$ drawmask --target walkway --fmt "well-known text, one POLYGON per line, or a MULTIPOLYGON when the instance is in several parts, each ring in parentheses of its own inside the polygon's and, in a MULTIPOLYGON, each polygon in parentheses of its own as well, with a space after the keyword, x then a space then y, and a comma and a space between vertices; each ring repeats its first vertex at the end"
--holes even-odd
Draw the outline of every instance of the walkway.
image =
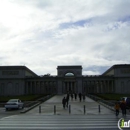
POLYGON ((59 96, 57 95, 47 101, 41 104, 41 109, 42 107, 41 113, 39 113, 39 106, 26 113, 7 117, 0 119, 0 130, 119 130, 118 125, 118 121, 122 118, 126 121, 130 120, 130 115, 125 116, 127 117, 122 117, 122 115, 120 114, 117 118, 114 113, 114 112, 108 109, 101 105, 101 111, 99 114, 98 108, 99 104, 96 102, 87 97, 86 98, 85 102, 79 102, 79 100, 75 101, 75 100, 68 102, 71 106, 71 114, 69 114, 68 108, 64 109, 63 108, 61 102, 64 95, 59 96), (84 114, 83 109, 83 105, 87 106, 86 107, 86 114, 84 114), (55 115, 54 114, 54 105, 56 105, 57 111, 55 115))
MULTIPOLYGON (((87 97, 86 97, 85 101, 80 102, 79 99, 75 100, 76 99, 71 100, 70 98, 69 105, 71 105, 71 114, 77 115, 78 114, 84 114, 84 106, 85 104, 86 112, 85 114, 90 115, 96 114, 94 115, 101 114, 113 114, 114 112, 103 106, 91 99, 87 97), (99 114, 99 104, 100 106, 101 111, 99 114)), ((41 113, 43 114, 50 115, 54 115, 54 104, 56 107, 56 114, 58 115, 69 114, 69 110, 68 108, 64 109, 63 108, 62 104, 62 100, 65 95, 57 95, 53 97, 45 102, 41 104, 41 113)), ((32 110, 27 113, 39 113, 39 107, 37 107, 32 110)))

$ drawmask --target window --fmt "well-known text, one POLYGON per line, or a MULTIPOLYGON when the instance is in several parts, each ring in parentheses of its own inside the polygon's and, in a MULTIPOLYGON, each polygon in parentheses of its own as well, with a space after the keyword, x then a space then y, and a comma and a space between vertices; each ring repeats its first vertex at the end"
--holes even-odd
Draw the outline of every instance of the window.
POLYGON ((68 73, 66 73, 65 76, 74 76, 74 74, 70 72, 68 73))

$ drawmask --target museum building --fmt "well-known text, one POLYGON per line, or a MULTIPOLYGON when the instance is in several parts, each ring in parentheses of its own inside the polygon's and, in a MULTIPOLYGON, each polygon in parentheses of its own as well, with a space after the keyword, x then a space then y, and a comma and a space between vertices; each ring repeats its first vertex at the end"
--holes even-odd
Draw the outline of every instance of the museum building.
POLYGON ((57 69, 57 75, 53 75, 48 74, 40 76, 36 74, 31 70, 25 66, 0 66, 0 96, 20 95, 39 94, 64 94, 68 92, 85 93, 130 93, 130 64, 116 64, 118 65, 114 65, 102 74, 100 75, 82 75, 82 67, 81 65, 77 66, 78 65, 68 66, 58 66, 57 69))

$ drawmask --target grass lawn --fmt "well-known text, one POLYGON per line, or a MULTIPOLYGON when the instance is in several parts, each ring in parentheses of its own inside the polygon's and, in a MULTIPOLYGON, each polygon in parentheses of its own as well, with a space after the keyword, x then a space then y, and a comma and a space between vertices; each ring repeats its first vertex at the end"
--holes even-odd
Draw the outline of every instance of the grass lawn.
POLYGON ((6 102, 10 99, 19 99, 23 101, 33 101, 39 98, 41 98, 47 95, 23 95, 21 96, 0 96, 0 102, 6 102))
POLYGON ((106 100, 120 100, 121 97, 130 97, 130 94, 94 94, 97 96, 102 98, 106 100))

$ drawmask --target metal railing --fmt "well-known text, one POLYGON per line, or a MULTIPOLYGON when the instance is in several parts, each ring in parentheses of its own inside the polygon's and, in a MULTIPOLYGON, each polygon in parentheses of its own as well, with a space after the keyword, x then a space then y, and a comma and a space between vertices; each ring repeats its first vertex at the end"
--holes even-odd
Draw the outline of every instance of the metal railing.
MULTIPOLYGON (((48 108, 50 109, 49 113, 54 113, 54 115, 58 114, 60 111, 60 114, 63 114, 64 112, 68 112, 68 114, 73 114, 73 109, 76 109, 72 106, 74 105, 69 105, 67 109, 66 107, 66 111, 63 110, 65 110, 62 106, 61 104, 61 106, 55 105, 54 106, 50 106, 51 108, 52 109, 48 108)), ((81 106, 80 113, 85 115, 87 113, 87 109, 86 105, 82 105, 84 106, 81 106)), ((38 112, 40 113, 44 113, 44 106, 40 105, 39 106, 38 112)), ((102 112, 101 109, 100 105, 98 105, 96 111, 97 112, 101 113, 102 112)))
POLYGON ((87 94, 87 96, 96 101, 100 103, 106 107, 112 110, 114 110, 114 108, 115 102, 113 102, 107 101, 101 98, 94 95, 87 94))

